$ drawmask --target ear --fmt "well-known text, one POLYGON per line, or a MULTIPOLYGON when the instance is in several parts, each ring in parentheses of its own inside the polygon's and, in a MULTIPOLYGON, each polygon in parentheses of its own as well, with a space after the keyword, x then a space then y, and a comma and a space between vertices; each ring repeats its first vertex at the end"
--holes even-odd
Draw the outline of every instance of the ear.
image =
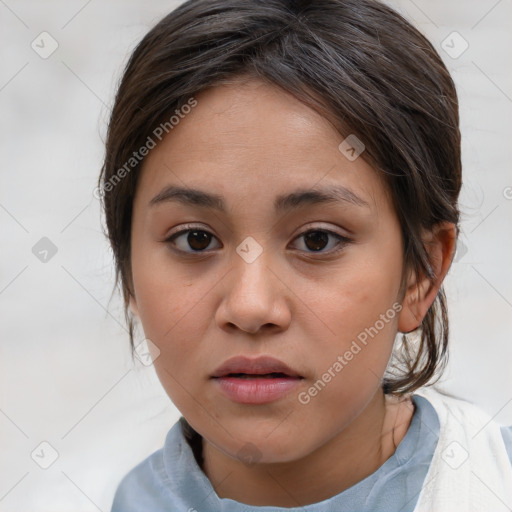
POLYGON ((138 309, 134 295, 130 295, 129 306, 130 309, 133 315, 139 317, 139 313, 138 309))
POLYGON ((419 327, 428 310, 434 301, 445 277, 451 265, 456 249, 457 229, 454 223, 443 222, 434 226, 432 230, 424 233, 423 242, 428 254, 434 276, 432 280, 426 276, 417 279, 412 270, 409 275, 406 292, 403 300, 398 323, 398 331, 405 333, 411 332, 419 327))

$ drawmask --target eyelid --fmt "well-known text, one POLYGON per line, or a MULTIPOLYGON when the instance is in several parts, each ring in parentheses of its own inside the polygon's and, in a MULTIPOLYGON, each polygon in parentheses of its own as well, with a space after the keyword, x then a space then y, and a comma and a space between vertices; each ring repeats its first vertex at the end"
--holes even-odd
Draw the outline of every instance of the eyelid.
POLYGON ((186 224, 179 225, 177 229, 172 231, 165 237, 164 241, 166 241, 177 235, 187 231, 198 230, 204 231, 212 234, 210 228, 204 225, 198 224, 186 224))
POLYGON ((311 231, 321 231, 336 235, 337 236, 348 239, 349 235, 345 235, 340 232, 336 231, 332 226, 324 223, 322 224, 306 224, 306 227, 302 226, 298 229, 298 234, 294 235, 294 239, 307 233, 311 231))

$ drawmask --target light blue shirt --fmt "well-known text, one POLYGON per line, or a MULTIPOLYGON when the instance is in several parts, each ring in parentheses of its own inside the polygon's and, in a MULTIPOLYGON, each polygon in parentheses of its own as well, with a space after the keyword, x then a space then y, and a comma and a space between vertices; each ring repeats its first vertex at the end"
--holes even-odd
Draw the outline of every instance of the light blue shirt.
MULTIPOLYGON (((440 425, 435 409, 425 398, 414 394, 412 398, 416 407, 409 429, 393 455, 373 473, 353 486, 330 498, 307 506, 290 508, 248 505, 231 499, 218 497, 210 482, 198 464, 191 448, 183 433, 182 425, 179 420, 168 432, 163 448, 155 452, 130 471, 122 480, 116 492, 111 512, 252 512, 256 511, 267 512, 356 512, 413 512, 438 441, 440 425)), ((512 465, 512 427, 500 427, 512 465)))

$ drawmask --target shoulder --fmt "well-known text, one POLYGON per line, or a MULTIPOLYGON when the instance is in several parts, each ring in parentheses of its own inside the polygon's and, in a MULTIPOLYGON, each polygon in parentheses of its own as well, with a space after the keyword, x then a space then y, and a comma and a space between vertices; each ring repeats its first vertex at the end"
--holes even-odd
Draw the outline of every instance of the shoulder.
POLYGON ((138 464, 124 476, 118 486, 115 494, 111 512, 132 512, 146 510, 153 512, 160 512, 167 511, 170 503, 175 503, 173 479, 172 468, 180 465, 180 454, 183 444, 183 437, 179 420, 171 428, 167 434, 164 446, 150 455, 138 464))
POLYGON ((471 425, 473 430, 472 435, 476 435, 492 426, 500 441, 502 440, 504 444, 510 464, 512 465, 512 426, 501 426, 495 422, 493 418, 478 406, 460 398, 442 393, 434 388, 422 388, 416 392, 432 404, 439 415, 443 409, 451 416, 455 416, 459 422, 463 422, 467 426, 471 425))
POLYGON ((463 398, 448 394, 433 387, 425 387, 419 389, 414 393, 425 398, 433 406, 437 413, 442 425, 450 417, 457 417, 458 421, 466 426, 480 429, 485 424, 497 425, 490 416, 490 415, 477 405, 463 398))
POLYGON ((167 434, 163 447, 153 453, 137 465, 125 475, 118 486, 115 494, 111 512, 140 512, 141 510, 155 512, 161 512, 168 511, 170 506, 175 510, 187 510, 186 504, 191 495, 190 481, 197 470, 197 465, 193 459, 192 451, 184 436, 182 420, 178 420, 171 428, 167 434))
POLYGON ((165 503, 165 489, 163 465, 163 447, 149 456, 129 471, 122 479, 118 486, 115 494, 111 512, 125 512, 138 511, 146 509, 156 512, 163 511, 165 503))

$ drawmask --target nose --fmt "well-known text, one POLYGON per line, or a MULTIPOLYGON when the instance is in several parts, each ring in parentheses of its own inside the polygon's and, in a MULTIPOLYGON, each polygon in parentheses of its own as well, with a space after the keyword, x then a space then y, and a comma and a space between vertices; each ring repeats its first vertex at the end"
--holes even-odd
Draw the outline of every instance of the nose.
POLYGON ((253 262, 247 262, 237 254, 234 255, 232 269, 223 281, 222 300, 216 313, 216 321, 219 328, 232 330, 237 328, 248 333, 255 334, 261 331, 279 331, 288 329, 291 319, 291 305, 289 288, 285 284, 276 265, 271 262, 265 251, 253 262))

